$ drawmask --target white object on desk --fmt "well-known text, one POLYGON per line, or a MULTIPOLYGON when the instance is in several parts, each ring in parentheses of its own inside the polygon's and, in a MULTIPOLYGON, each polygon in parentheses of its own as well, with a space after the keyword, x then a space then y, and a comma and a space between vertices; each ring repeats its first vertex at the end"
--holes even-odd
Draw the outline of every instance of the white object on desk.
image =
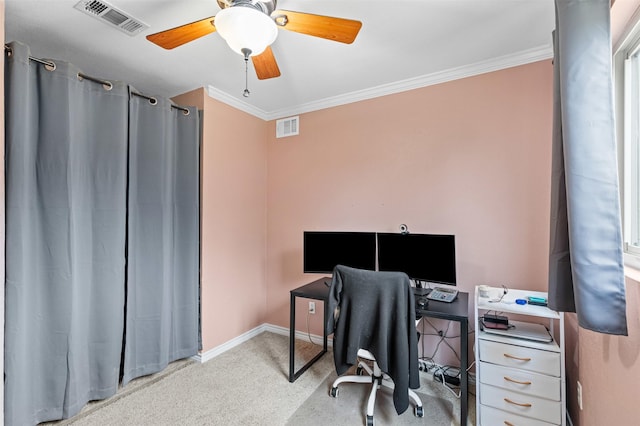
POLYGON ((489 289, 490 291, 490 287, 486 285, 480 285, 478 288, 479 297, 486 298, 487 298, 490 296, 489 289))
POLYGON ((454 301, 458 294, 458 290, 441 287, 435 287, 427 296, 428 299, 436 301, 445 302, 449 303, 454 301))

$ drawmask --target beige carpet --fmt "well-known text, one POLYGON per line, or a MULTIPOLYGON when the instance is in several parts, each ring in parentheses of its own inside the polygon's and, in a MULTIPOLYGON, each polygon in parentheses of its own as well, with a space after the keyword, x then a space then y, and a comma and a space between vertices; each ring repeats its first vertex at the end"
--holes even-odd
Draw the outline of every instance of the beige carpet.
MULTIPOLYGON (((112 398, 92 404, 74 418, 51 424, 59 425, 94 426, 198 425, 284 425, 308 403, 315 404, 312 395, 326 392, 322 389, 331 374, 335 374, 331 354, 327 353, 294 383, 288 383, 289 353, 288 337, 269 332, 265 332, 203 364, 187 361, 171 365, 167 371, 133 381, 112 398)), ((450 425, 458 425, 459 402, 439 385, 433 383, 430 375, 422 373, 423 386, 417 391, 423 394, 452 400, 454 417, 450 425)), ((296 341, 297 367, 319 350, 318 346, 302 341, 296 341)), ((470 397, 470 419, 475 417, 473 409, 474 400, 470 397)), ((332 425, 351 424, 335 419, 332 425)), ((376 417, 376 425, 381 426, 386 423, 376 417)), ((422 424, 431 424, 427 413, 422 424)), ((326 394, 329 403, 337 401, 326 394)), ((413 424, 400 421, 392 424, 413 424)), ((362 418, 356 424, 364 424, 362 418)), ((345 394, 342 390, 339 399, 345 394)))

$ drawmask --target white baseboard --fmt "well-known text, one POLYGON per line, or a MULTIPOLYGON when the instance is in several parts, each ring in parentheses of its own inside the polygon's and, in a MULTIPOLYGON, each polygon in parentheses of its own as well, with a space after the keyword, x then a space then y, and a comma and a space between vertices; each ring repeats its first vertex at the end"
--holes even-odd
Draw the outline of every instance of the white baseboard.
POLYGON ((265 325, 263 324, 236 337, 222 344, 203 353, 201 353, 190 358, 202 363, 210 360, 223 353, 243 343, 260 334, 265 331, 265 325))
MULTIPOLYGON (((190 358, 196 361, 202 363, 206 362, 266 331, 286 336, 289 336, 289 328, 279 326, 265 323, 234 338, 222 344, 203 353, 201 353, 190 358)), ((295 338, 301 340, 309 341, 309 335, 305 332, 296 330, 295 338)), ((312 343, 322 345, 322 336, 311 334, 312 343)), ((328 345, 331 348, 333 342, 329 338, 328 345)))
MULTIPOLYGON (((323 337, 318 335, 312 334, 307 333, 302 331, 296 330, 295 335, 295 339, 309 341, 309 335, 314 344, 322 345, 322 341, 323 337)), ((282 335, 289 336, 290 332, 289 328, 287 328, 270 324, 263 324, 265 331, 273 332, 273 333, 282 335)), ((332 347, 332 339, 328 339, 328 347, 332 347)))

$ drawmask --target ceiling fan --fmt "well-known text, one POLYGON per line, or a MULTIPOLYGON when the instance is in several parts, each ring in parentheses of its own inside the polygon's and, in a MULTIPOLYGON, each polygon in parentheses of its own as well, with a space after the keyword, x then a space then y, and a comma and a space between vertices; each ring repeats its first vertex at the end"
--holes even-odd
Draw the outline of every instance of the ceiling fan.
POLYGON ((262 80, 280 76, 280 71, 270 46, 276 40, 278 28, 349 44, 354 41, 362 25, 360 21, 285 10, 276 10, 276 0, 216 0, 222 10, 216 15, 147 36, 148 40, 165 49, 172 49, 216 31, 223 37, 231 49, 244 56, 246 62, 251 57, 258 79, 262 80))

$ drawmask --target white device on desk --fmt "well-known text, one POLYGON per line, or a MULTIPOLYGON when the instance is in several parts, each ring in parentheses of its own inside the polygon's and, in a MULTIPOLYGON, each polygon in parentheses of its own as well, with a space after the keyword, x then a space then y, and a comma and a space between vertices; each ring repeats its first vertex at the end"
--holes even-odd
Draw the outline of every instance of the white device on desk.
POLYGON ((428 299, 437 301, 446 302, 450 303, 454 301, 458 294, 458 290, 442 287, 434 287, 431 291, 427 296, 428 299))

